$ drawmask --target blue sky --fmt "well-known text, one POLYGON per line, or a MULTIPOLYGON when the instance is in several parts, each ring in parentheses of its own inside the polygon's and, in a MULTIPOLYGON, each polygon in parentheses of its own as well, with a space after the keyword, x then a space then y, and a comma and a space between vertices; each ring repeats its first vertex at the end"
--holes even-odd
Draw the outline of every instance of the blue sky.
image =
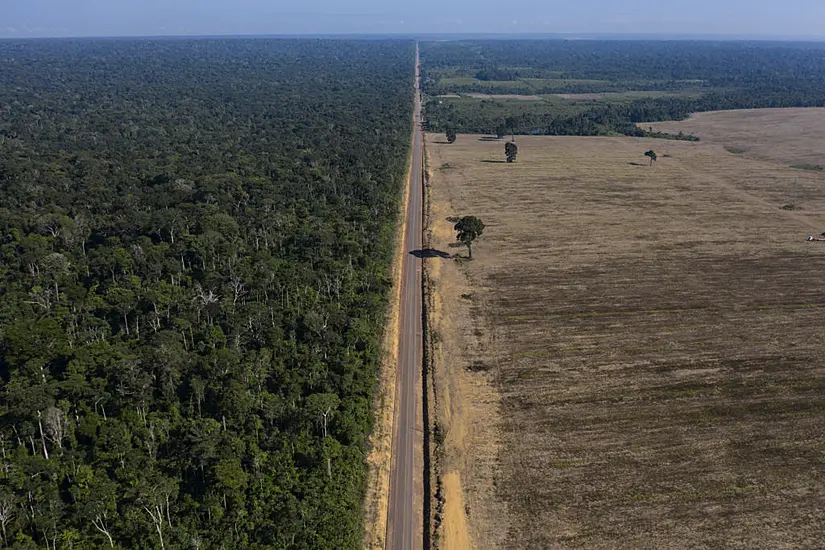
POLYGON ((0 0, 0 37, 47 36, 129 36, 201 34, 415 33, 574 33, 716 34, 758 36, 825 36, 825 0, 521 0, 510 2, 503 0, 418 0, 414 2, 399 2, 390 0, 104 0, 0 0))

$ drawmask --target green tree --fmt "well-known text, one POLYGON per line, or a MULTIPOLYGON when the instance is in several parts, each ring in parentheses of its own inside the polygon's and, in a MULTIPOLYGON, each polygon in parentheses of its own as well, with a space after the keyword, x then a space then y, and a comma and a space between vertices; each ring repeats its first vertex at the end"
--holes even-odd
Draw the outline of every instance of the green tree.
POLYGON ((446 132, 446 136, 448 143, 453 144, 456 140, 456 134, 455 130, 449 128, 446 132))
POLYGON ((500 123, 496 128, 495 132, 496 134, 496 138, 498 139, 502 139, 508 132, 507 133, 507 128, 504 123, 500 123))
POLYGON ((505 151, 507 162, 511 163, 515 162, 518 152, 518 148, 515 142, 510 141, 506 143, 505 147, 505 151))
POLYGON ((650 159, 650 167, 657 159, 657 155, 654 150, 651 149, 643 154, 650 159))
POLYGON ((468 253, 470 260, 472 257, 472 243, 482 235, 485 226, 481 220, 474 216, 464 216, 455 224, 454 229, 457 233, 457 239, 468 247, 468 253))

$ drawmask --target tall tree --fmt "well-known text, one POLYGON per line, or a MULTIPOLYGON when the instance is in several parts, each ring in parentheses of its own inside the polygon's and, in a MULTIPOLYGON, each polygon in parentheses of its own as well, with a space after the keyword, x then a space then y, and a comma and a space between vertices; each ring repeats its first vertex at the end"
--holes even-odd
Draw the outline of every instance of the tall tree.
POLYGON ((508 163, 512 163, 516 161, 516 159, 518 152, 518 148, 515 142, 511 141, 505 144, 505 152, 506 158, 508 163))
POLYGON ((650 166, 652 166, 653 162, 657 160, 657 155, 654 150, 651 149, 643 154, 650 159, 650 166))
POLYGON ((482 235, 485 226, 481 220, 474 216, 464 216, 455 224, 454 229, 457 233, 457 237, 460 242, 467 246, 469 258, 472 259, 472 245, 474 241, 482 235))

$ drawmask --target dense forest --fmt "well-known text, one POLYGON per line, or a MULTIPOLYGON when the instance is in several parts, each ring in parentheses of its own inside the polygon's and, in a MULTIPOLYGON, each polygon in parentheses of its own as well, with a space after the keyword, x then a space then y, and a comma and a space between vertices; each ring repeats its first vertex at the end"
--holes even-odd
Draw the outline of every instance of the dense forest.
POLYGON ((3 545, 14 548, 355 548, 361 546, 365 440, 369 431, 396 211, 409 147, 413 95, 414 43, 389 41, 234 40, 125 40, 0 42, 0 430, 0 532, 3 545))
POLYGON ((434 42, 423 44, 424 84, 428 95, 479 93, 494 94, 608 94, 636 91, 650 92, 650 96, 622 102, 569 100, 564 109, 557 104, 548 105, 544 113, 516 113, 504 120, 486 116, 482 111, 454 101, 430 102, 427 107, 428 122, 433 130, 451 128, 466 132, 493 132, 502 124, 507 132, 582 135, 624 134, 641 136, 647 134, 634 123, 682 119, 694 112, 726 109, 825 106, 825 43, 650 41, 571 41, 549 40, 434 42), (669 92, 673 94, 663 97, 653 92, 669 92))

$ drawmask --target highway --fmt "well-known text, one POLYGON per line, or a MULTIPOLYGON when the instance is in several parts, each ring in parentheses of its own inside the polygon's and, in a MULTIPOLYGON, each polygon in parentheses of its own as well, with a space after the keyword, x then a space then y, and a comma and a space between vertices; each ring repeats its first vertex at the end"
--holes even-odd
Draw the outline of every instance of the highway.
POLYGON ((422 315, 421 259, 409 253, 422 248, 423 136, 421 121, 421 111, 418 50, 416 53, 415 101, 413 147, 409 179, 409 201, 407 206, 401 293, 397 375, 387 531, 387 550, 415 550, 423 547, 423 447, 421 381, 423 354, 422 315))

